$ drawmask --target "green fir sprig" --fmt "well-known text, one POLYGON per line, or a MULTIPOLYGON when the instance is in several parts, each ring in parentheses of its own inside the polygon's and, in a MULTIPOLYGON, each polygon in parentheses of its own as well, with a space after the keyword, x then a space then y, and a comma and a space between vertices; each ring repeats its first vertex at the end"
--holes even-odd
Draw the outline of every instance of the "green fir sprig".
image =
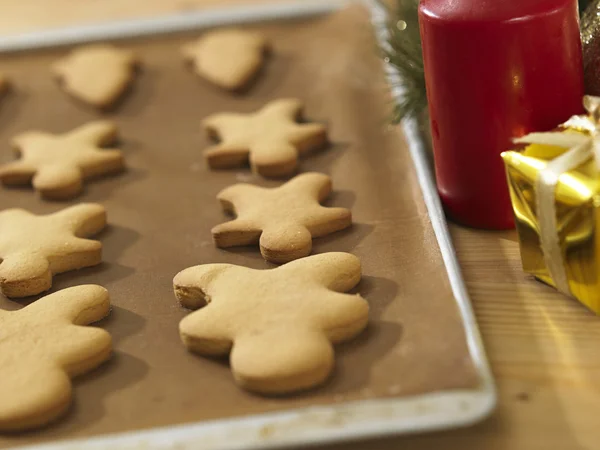
POLYGON ((427 109, 427 103, 420 35, 418 24, 418 0, 396 0, 395 9, 388 8, 383 1, 379 2, 382 7, 386 8, 388 15, 387 29, 388 33, 388 47, 383 49, 383 55, 386 61, 394 67, 400 75, 399 83, 404 93, 402 101, 395 105, 392 121, 397 124, 405 117, 418 117, 427 109))

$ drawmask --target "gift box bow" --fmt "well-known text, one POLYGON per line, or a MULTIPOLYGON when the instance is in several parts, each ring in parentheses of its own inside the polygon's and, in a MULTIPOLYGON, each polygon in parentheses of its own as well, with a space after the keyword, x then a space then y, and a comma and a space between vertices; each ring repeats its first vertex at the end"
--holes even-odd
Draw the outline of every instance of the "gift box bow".
POLYGON ((574 116, 560 126, 558 131, 530 133, 513 141, 517 144, 558 147, 565 150, 556 157, 548 161, 546 165, 540 169, 535 180, 536 199, 535 204, 538 221, 538 229, 541 248, 546 266, 550 276, 556 288, 564 294, 571 295, 564 263, 564 258, 558 231, 557 215, 555 197, 560 176, 578 167, 593 159, 595 171, 600 173, 600 97, 584 96, 584 105, 588 115, 574 116))

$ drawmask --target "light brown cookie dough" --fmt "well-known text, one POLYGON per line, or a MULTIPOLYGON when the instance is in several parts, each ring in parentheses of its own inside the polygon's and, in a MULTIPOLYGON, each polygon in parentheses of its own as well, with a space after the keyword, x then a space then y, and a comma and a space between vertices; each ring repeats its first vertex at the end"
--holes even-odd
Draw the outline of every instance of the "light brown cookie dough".
POLYGON ((115 104, 133 81, 135 77, 135 71, 138 61, 132 52, 103 44, 93 44, 74 49, 70 54, 54 63, 52 67, 52 71, 64 90, 69 94, 81 101, 98 108, 109 108, 115 104))
POLYGON ((246 88, 255 77, 263 65, 268 48, 268 41, 264 36, 257 32, 235 29, 219 29, 206 33, 194 42, 189 43, 182 48, 182 52, 185 59, 192 64, 196 73, 216 85, 227 90, 238 91, 246 88))
POLYGON ((296 123, 303 107, 299 99, 281 99, 270 102, 260 110, 252 114, 223 113, 210 116, 203 121, 203 126, 209 135, 221 139, 218 144, 206 150, 205 157, 210 167, 216 169, 239 167, 249 163, 255 172, 267 177, 289 176, 295 172, 299 155, 324 146, 328 142, 325 125, 314 123, 296 123))
POLYGON ((106 225, 106 213, 104 207, 98 204, 79 204, 49 215, 38 216, 22 209, 9 209, 0 212, 0 289, 6 297, 16 298, 34 295, 51 288, 53 275, 59 273, 96 265, 101 262, 102 245, 99 241, 86 239, 102 230, 106 225))
POLYGON ((83 285, 65 289, 44 297, 17 311, 0 311, 0 431, 18 431, 39 427, 57 419, 67 411, 71 402, 72 392, 71 378, 92 370, 111 356, 111 337, 106 331, 99 328, 84 326, 108 316, 110 308, 108 292, 98 285, 83 285))
POLYGON ((124 169, 124 160, 121 152, 116 149, 105 149, 100 147, 109 144, 116 140, 117 132, 116 125, 109 121, 93 121, 64 134, 54 134, 38 131, 32 131, 21 134, 13 138, 12 144, 16 152, 21 158, 13 162, 0 165, 0 181, 6 185, 26 185, 31 183, 43 198, 61 200, 73 198, 83 190, 83 180, 101 175, 116 173, 124 169))
POLYGON ((174 279, 175 294, 184 307, 199 310, 185 317, 180 323, 180 336, 189 350, 208 356, 230 355, 231 370, 238 384, 248 390, 265 394, 285 394, 317 386, 327 379, 334 367, 334 352, 332 344, 350 340, 367 326, 369 306, 359 295, 343 294, 357 285, 361 277, 360 260, 349 253, 326 253, 297 260, 272 270, 256 270, 228 264, 209 264, 189 268, 179 273, 174 279))
POLYGON ((216 245, 223 248, 238 246, 259 244, 262 255, 268 262, 283 263, 309 255, 312 248, 312 238, 323 236, 348 227, 352 225, 352 215, 348 209, 324 207, 319 204, 331 194, 332 186, 330 176, 318 173, 305 173, 297 176, 281 186, 269 189, 247 184, 236 184, 220 192, 217 197, 225 211, 238 214, 236 219, 219 225, 212 229, 213 238, 216 245))

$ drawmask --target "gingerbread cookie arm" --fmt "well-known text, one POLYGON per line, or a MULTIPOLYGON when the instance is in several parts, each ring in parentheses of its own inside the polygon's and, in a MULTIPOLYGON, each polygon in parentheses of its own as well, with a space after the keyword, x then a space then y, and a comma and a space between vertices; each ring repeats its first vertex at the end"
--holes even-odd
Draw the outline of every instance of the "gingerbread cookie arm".
POLYGON ((324 147, 327 143, 327 130, 325 125, 316 123, 308 123, 306 124, 294 124, 287 132, 289 141, 293 144, 297 151, 301 154, 307 153, 324 147))
POLYGON ((209 166, 214 169, 222 169, 241 166, 247 163, 249 152, 249 148, 241 146, 224 144, 219 144, 209 148, 205 151, 204 156, 209 166))
POLYGON ((120 150, 112 149, 103 149, 89 154, 81 160, 80 165, 85 178, 101 175, 105 175, 120 172, 125 168, 124 156, 120 150))
POLYGON ((23 160, 17 160, 1 165, 0 168, 0 181, 6 185, 21 185, 30 183, 37 169, 23 160))
POLYGON ((337 292, 345 292, 350 290, 356 286, 359 282, 361 277, 361 266, 359 258, 351 254, 342 252, 332 252, 323 254, 314 255, 310 257, 293 261, 276 269, 280 271, 287 271, 291 272, 290 276, 294 276, 295 273, 301 273, 309 279, 312 283, 317 284, 337 292))
POLYGON ((271 141, 262 141, 257 143, 250 148, 250 164, 254 172, 266 177, 283 177, 288 176, 294 173, 298 164, 298 152, 295 146, 282 141, 275 142, 271 141))
MULTIPOLYGON (((233 142, 223 139, 221 142, 206 149, 204 153, 204 156, 209 166, 214 169, 222 169, 240 166, 247 163, 250 150, 249 146, 233 142)), ((202 126, 207 135, 211 138, 221 140, 223 136, 229 134, 229 130, 233 130, 237 129, 237 123, 241 118, 240 114, 230 113, 220 113, 206 117, 202 122, 202 126)))
POLYGON ((334 354, 332 345, 323 332, 306 327, 285 326, 266 330, 262 333, 241 335, 237 338, 231 352, 230 361, 232 371, 237 382, 246 389, 265 394, 275 394, 306 389, 321 383, 328 377, 332 370, 334 363, 334 354))
POLYGON ((48 219, 53 220, 60 220, 63 224, 63 229, 68 230, 77 237, 71 240, 71 244, 68 248, 69 253, 69 257, 59 258, 54 258, 51 263, 51 268, 53 273, 60 273, 76 269, 95 265, 101 263, 102 245, 98 240, 84 239, 94 235, 101 231, 106 225, 106 213, 104 207, 98 204, 80 204, 55 213, 48 219))
POLYGON ((69 257, 64 257, 54 258, 50 260, 51 264, 51 270, 53 274, 57 274, 69 271, 97 265, 102 262, 102 245, 99 241, 77 238, 71 239, 71 245, 69 248, 69 257))
POLYGON ((112 347, 110 334, 103 329, 84 326, 98 321, 107 316, 110 310, 109 296, 107 290, 98 285, 82 285, 63 290, 45 297, 33 304, 30 313, 44 315, 54 321, 66 321, 74 325, 59 329, 55 342, 61 344, 54 347, 53 353, 62 368, 72 377, 94 368, 109 357, 112 347))
POLYGON ((69 343, 63 345, 55 350, 55 358, 71 378, 87 372, 97 367, 109 358, 112 352, 112 340, 110 334, 101 328, 78 326, 73 325, 66 330, 61 331, 59 335, 62 343, 69 343))
MULTIPOLYGON (((250 245, 258 243, 262 230, 253 219, 237 218, 235 219, 215 226, 211 231, 215 244, 221 248, 226 248, 236 246, 250 245)), ((236 184, 225 189, 220 192, 217 197, 224 211, 234 214, 238 213, 235 204, 247 198, 251 198, 256 193, 265 189, 249 184, 236 184)))
POLYGON ((244 116, 236 113, 217 113, 209 116, 203 119, 201 123, 202 127, 209 137, 214 138, 221 138, 223 134, 228 134, 228 130, 237 130, 239 122, 244 120, 244 116))
POLYGON ((351 211, 345 208, 335 207, 320 207, 318 210, 318 214, 313 214, 305 218, 303 222, 314 238, 325 236, 337 231, 345 229, 352 225, 352 215, 351 211))
POLYGON ((73 287, 64 289, 48 295, 33 303, 27 306, 28 313, 45 317, 47 321, 51 322, 55 320, 62 321, 67 321, 75 325, 87 325, 97 321, 107 316, 110 309, 110 305, 108 291, 103 287, 96 285, 80 285, 73 287))
POLYGON ((14 136, 11 140, 11 145, 13 149, 17 155, 21 155, 28 147, 35 146, 37 142, 45 140, 54 138, 55 137, 45 132, 33 131, 24 132, 18 135, 14 136))
POLYGON ((299 191, 315 198, 319 202, 324 201, 330 194, 332 190, 332 184, 331 179, 327 174, 312 172, 300 174, 279 188, 288 191, 299 191))
POLYGON ((323 293, 323 300, 316 311, 315 315, 318 319, 319 327, 324 331, 331 342, 335 343, 347 341, 360 333, 367 325, 369 314, 369 305, 360 295, 356 295, 334 292, 323 293))
POLYGON ((67 133, 66 136, 70 139, 80 142, 83 144, 91 144, 95 146, 99 146, 108 145, 116 140, 118 132, 116 124, 114 122, 106 120, 99 120, 87 123, 67 133))
POLYGON ((233 213, 236 212, 234 204, 246 199, 250 199, 254 196, 266 190, 265 189, 254 185, 243 183, 239 183, 226 188, 221 191, 217 194, 217 198, 221 205, 224 211, 233 213))
POLYGON ((287 98, 283 99, 279 99, 271 102, 264 107, 261 111, 261 113, 267 116, 273 117, 273 119, 280 121, 281 117, 285 117, 293 121, 301 115, 303 107, 303 104, 301 100, 294 98, 287 98))
POLYGON ((83 203, 65 209, 52 214, 49 218, 53 220, 57 219, 63 223, 67 229, 71 230, 77 237, 89 237, 99 232, 106 226, 107 220, 106 210, 102 205, 94 203, 83 203))

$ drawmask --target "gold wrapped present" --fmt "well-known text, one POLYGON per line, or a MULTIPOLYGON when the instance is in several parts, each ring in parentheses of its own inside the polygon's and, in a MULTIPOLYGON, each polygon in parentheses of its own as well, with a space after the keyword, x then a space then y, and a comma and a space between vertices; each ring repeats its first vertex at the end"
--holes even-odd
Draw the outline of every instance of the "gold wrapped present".
POLYGON ((540 280, 555 287, 561 292, 576 298, 596 313, 600 315, 600 97, 585 96, 583 103, 589 115, 574 116, 555 131, 529 134, 514 141, 523 148, 501 154, 504 160, 519 239, 523 269, 540 280))

